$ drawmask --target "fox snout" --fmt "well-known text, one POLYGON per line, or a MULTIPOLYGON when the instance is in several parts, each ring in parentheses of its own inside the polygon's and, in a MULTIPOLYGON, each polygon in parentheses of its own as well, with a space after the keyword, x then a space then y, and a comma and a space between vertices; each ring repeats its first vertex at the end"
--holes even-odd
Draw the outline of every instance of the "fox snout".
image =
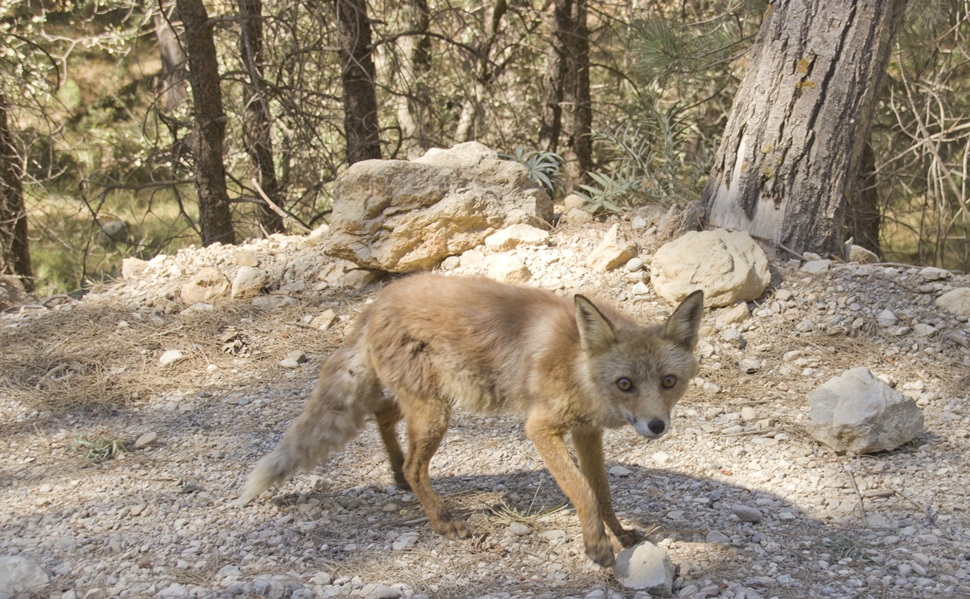
POLYGON ((667 432, 669 425, 669 416, 663 418, 657 417, 647 418, 641 417, 631 414, 627 414, 626 418, 631 425, 638 434, 646 438, 653 439, 658 438, 667 432))

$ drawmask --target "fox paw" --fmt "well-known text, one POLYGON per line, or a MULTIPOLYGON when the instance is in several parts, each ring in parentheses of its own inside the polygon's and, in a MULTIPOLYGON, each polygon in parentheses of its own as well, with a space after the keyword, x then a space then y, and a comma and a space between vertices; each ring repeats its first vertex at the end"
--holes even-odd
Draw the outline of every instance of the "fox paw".
POLYGON ((586 545, 585 551, 588 557, 596 564, 604 568, 611 567, 615 564, 615 556, 612 547, 607 539, 603 538, 601 542, 586 545))
POLYGON ((439 534, 446 537, 464 539, 471 536, 470 530, 463 521, 455 519, 449 519, 447 520, 440 520, 432 523, 434 530, 439 534))

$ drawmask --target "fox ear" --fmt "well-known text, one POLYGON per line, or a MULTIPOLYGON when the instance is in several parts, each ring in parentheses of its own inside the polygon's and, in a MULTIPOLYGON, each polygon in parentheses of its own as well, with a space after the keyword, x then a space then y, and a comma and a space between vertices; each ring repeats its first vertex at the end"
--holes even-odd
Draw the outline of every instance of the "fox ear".
POLYGON ((691 351, 695 348, 698 340, 698 333, 703 312, 703 290, 697 290, 686 297, 664 324, 664 337, 691 351))
POLYGON ((595 306, 592 302, 583 296, 575 294, 576 317, 582 345, 585 351, 594 355, 602 352, 613 346, 617 341, 613 325, 595 306))

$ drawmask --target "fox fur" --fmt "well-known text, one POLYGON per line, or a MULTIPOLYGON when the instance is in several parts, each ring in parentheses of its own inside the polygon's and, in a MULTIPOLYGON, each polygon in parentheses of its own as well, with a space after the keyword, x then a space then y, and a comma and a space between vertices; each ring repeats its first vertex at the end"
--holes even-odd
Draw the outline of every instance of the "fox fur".
POLYGON ((587 555, 600 566, 612 566, 616 558, 606 528, 626 547, 638 542, 640 534, 622 527, 613 511, 602 449, 602 429, 629 426, 646 439, 660 438, 670 427, 670 411, 698 370, 694 351, 703 310, 703 294, 699 290, 687 297, 663 325, 641 326, 604 303, 595 304, 579 294, 572 301, 542 290, 504 285, 485 278, 464 278, 422 274, 405 278, 388 285, 360 315, 347 343, 324 362, 315 390, 277 448, 259 461, 239 500, 241 505, 302 469, 310 469, 353 439, 371 414, 375 415, 397 484, 414 492, 437 533, 465 538, 470 534, 465 524, 452 516, 430 484, 429 463, 448 428, 452 407, 479 412, 514 411, 525 416, 525 429, 557 483, 575 507, 581 523, 587 555), (398 444, 395 426, 403 418, 407 427, 407 453, 398 444), (579 466, 571 458, 564 438, 570 432, 579 466))

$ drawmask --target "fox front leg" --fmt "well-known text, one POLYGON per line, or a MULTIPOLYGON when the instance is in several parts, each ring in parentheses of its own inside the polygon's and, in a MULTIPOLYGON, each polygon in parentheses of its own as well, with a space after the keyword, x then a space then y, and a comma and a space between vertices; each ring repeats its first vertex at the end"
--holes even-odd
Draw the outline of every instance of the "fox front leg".
POLYGON ((635 529, 626 529, 619 522, 612 507, 612 502, 608 479, 605 468, 602 445, 602 431, 598 429, 587 429, 573 429, 572 436, 581 469, 596 497, 600 516, 604 523, 616 537, 624 548, 631 547, 643 539, 643 534, 635 529))
POLYGON ((525 427, 527 436, 531 439, 550 472, 560 487, 575 507, 581 524, 586 554, 592 561, 603 567, 612 567, 616 561, 612 545, 605 531, 596 496, 583 474, 576 466, 568 453, 564 439, 564 432, 559 425, 545 422, 534 413, 529 416, 525 427))

